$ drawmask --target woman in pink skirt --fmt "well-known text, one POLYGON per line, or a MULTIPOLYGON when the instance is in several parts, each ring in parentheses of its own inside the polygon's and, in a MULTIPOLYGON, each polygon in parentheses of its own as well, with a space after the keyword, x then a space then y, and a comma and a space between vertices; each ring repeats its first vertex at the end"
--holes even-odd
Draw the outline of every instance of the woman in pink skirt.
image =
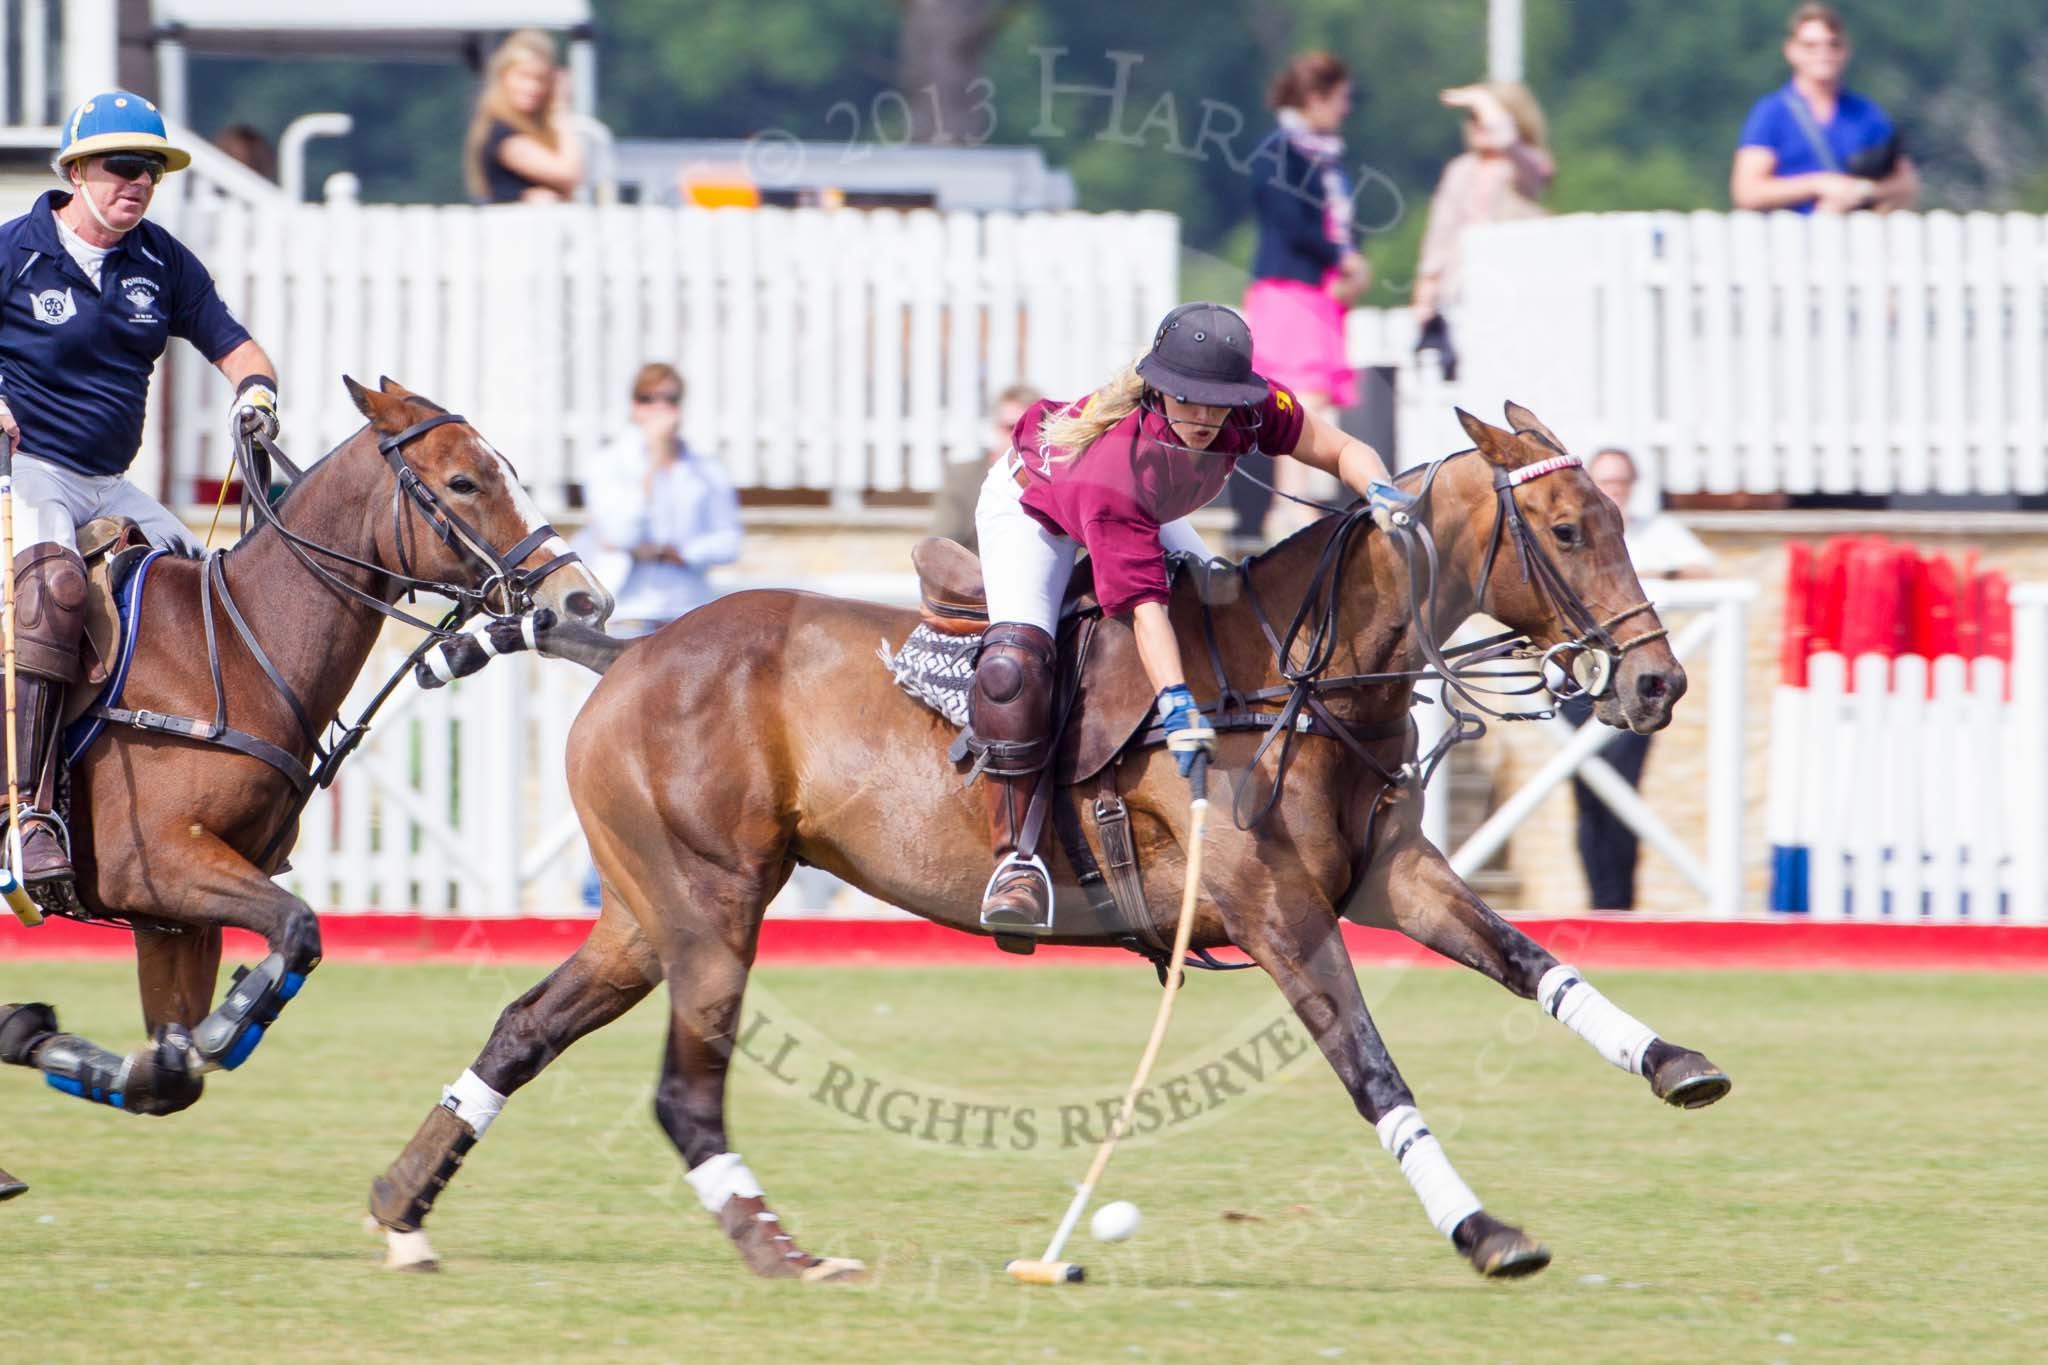
MULTIPOLYGON (((1345 353, 1344 321, 1347 308, 1370 281, 1366 259, 1352 246, 1352 188, 1342 163, 1344 144, 1339 130, 1350 109, 1352 88, 1346 64, 1326 51, 1310 51, 1295 57, 1273 82, 1268 97, 1280 123, 1253 155, 1254 197, 1258 234, 1246 304, 1246 318, 1256 339, 1258 369, 1294 391, 1322 422, 1334 426, 1336 411, 1356 401, 1356 379, 1345 353)), ((1280 488, 1300 496, 1314 490, 1310 470, 1288 463, 1274 468, 1280 488)), ((1267 498, 1235 498, 1241 535, 1257 536, 1267 498)))

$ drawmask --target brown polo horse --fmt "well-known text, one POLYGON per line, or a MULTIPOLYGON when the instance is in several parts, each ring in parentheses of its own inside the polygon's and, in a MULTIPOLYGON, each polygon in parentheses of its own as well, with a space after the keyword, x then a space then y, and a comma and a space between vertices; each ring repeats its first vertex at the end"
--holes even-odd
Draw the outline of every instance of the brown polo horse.
MULTIPOLYGON (((616 1018, 666 979, 671 1026, 654 1108, 700 1195, 757 1273, 828 1279, 848 1267, 799 1251, 728 1144, 724 1116, 727 1072, 764 908, 798 861, 826 869, 879 899, 974 933, 989 850, 979 799, 946 756, 950 730, 898 690, 873 658, 876 638, 900 642, 917 622, 908 611, 787 591, 728 596, 620 654, 578 718, 567 750, 570 787, 604 883, 603 909, 583 947, 504 1012, 470 1074, 501 1103, 585 1033, 616 1018)), ((1539 1270, 1549 1255, 1517 1229, 1444 1197, 1425 1160, 1449 1170, 1370 1018, 1339 930, 1340 915, 1398 930, 1529 999, 1548 978, 1543 1005, 1672 1103, 1695 1108, 1725 1094, 1729 1081, 1699 1054, 1656 1039, 1488 908, 1422 835, 1419 791, 1402 766, 1415 758, 1409 679, 1325 692, 1322 702, 1357 735, 1401 733, 1357 745, 1304 737, 1270 816, 1248 828, 1210 829, 1193 944, 1238 947, 1269 973, 1458 1250, 1488 1276, 1539 1270)), ((1410 614, 1411 555, 1378 532, 1339 537, 1355 516, 1326 518, 1249 563, 1238 602, 1214 608, 1214 633, 1224 673, 1239 692, 1286 684, 1260 603, 1281 620, 1322 581, 1329 605, 1323 666, 1331 677, 1417 670, 1441 638, 1479 609, 1547 647, 1585 638, 1589 619, 1610 644, 1611 679, 1595 705, 1602 721, 1647 733, 1666 725, 1686 682, 1624 551, 1620 515, 1531 412, 1509 404, 1510 433, 1461 414, 1478 450, 1433 466, 1413 522, 1440 567, 1437 590, 1420 624, 1410 614)), ((1164 750, 1144 747, 1122 757, 1117 783, 1130 807, 1153 927, 1169 933, 1184 871, 1189 792, 1164 750)), ((433 1263, 419 1225, 477 1136, 451 1107, 436 1109, 372 1194, 396 1267, 433 1263)), ((1215 702, 1197 593, 1183 581, 1171 606, 1198 699, 1215 702)), ((1258 735, 1224 734, 1214 769, 1270 795, 1280 745, 1253 763, 1258 735)), ((1057 943, 1106 940, 1062 868, 1057 943)))
POLYGON ((507 461, 464 421, 386 379, 377 392, 346 382, 368 423, 304 473, 267 523, 226 552, 203 560, 165 555, 149 566, 122 706, 150 727, 112 724, 72 767, 70 824, 80 913, 134 925, 147 1044, 124 1059, 59 1030, 49 1005, 0 1006, 0 1059, 41 1069, 55 1087, 136 1112, 169 1114, 198 1100, 205 1071, 238 1066, 320 958, 315 913, 272 879, 296 835, 297 791, 387 620, 383 611, 411 586, 444 590, 479 610, 551 610, 564 620, 601 625, 611 598, 544 523, 507 461), (224 925, 263 935, 272 956, 237 982, 211 1015, 224 925), (240 749, 200 741, 150 721, 187 716, 209 730, 218 706, 240 749))

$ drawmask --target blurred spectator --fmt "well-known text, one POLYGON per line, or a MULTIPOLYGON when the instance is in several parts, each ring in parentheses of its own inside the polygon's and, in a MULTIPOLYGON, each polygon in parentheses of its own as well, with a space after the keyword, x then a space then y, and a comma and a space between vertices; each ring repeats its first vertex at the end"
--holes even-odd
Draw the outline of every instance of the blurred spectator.
MULTIPOLYGON (((1322 420, 1335 425, 1336 410, 1356 402, 1358 381, 1345 353, 1345 310, 1370 283, 1370 266, 1353 245, 1352 186, 1343 164, 1345 145, 1340 131, 1351 107, 1352 85, 1347 66, 1329 51, 1309 51, 1296 56, 1274 79, 1267 98, 1279 125, 1253 152, 1253 202, 1257 223, 1257 238, 1244 313, 1255 340, 1257 370, 1294 391, 1322 420)), ((1247 472, 1296 496, 1334 496, 1336 481, 1295 460, 1278 462, 1254 454, 1239 461, 1247 472)), ((1238 519, 1235 536, 1240 545, 1258 542, 1274 496, 1258 484, 1237 478, 1226 493, 1238 519)), ((1289 513, 1291 524, 1306 519, 1289 513)))
POLYGON ((465 142, 464 163, 466 185, 472 200, 489 203, 554 203, 568 200, 583 182, 585 171, 581 144, 569 122, 570 74, 558 65, 554 40, 541 30, 525 29, 510 34, 491 55, 465 142))
POLYGON ((1737 209, 1841 213, 1868 208, 1882 211, 1914 206, 1919 190, 1919 177, 1889 117, 1876 103, 1841 84, 1851 51, 1842 19, 1831 6, 1809 2, 1790 15, 1783 53, 1793 75, 1787 85, 1760 98, 1747 116, 1734 157, 1730 183, 1731 200, 1737 209))
POLYGON ((1445 107, 1461 111, 1465 151, 1446 164, 1432 199, 1411 302, 1419 327, 1417 350, 1437 350, 1446 379, 1456 378, 1456 355, 1450 322, 1463 293, 1459 238, 1467 226, 1542 215, 1541 201, 1555 174, 1542 110, 1528 88, 1518 83, 1490 82, 1444 90, 1438 98, 1445 107))
POLYGON ((215 146, 232 158, 264 178, 274 181, 279 177, 276 148, 260 130, 249 124, 239 123, 223 127, 211 139, 215 146))
POLYGON ((594 476, 584 484, 587 508, 586 559, 618 599, 611 633, 623 636, 644 634, 715 597, 705 571, 738 558, 742 536, 737 497, 728 477, 716 460, 691 450, 680 437, 684 381, 672 366, 652 362, 638 371, 632 389, 632 423, 637 430, 607 444, 599 453, 594 476))
MULTIPOLYGON (((1640 579, 1708 577, 1714 564, 1711 552, 1675 518, 1661 511, 1642 519, 1629 515, 1638 475, 1635 464, 1628 452, 1612 447, 1598 451, 1587 467, 1595 483, 1622 512, 1625 542, 1640 579)), ((1577 842, 1589 889, 1591 908, 1598 910, 1633 910, 1639 845, 1636 835, 1580 778, 1573 781, 1577 821, 1577 842)), ((1598 753, 1632 787, 1639 787, 1651 737, 1619 730, 1610 735, 1598 753)), ((1573 699, 1561 711, 1575 727, 1591 719, 1591 703, 1573 699)))
POLYGON ((951 539, 978 553, 975 513, 981 486, 992 462, 1008 453, 1014 429, 1026 409, 1045 395, 1029 385, 1017 384, 1004 389, 993 401, 986 448, 947 462, 941 487, 934 500, 931 534, 951 539))

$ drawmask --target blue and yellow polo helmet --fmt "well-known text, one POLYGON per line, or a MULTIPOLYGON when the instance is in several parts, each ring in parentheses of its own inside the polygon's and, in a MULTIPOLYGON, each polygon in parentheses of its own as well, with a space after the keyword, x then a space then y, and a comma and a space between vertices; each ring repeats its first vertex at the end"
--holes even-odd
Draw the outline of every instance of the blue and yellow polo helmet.
POLYGON ((67 118, 55 163, 59 169, 80 158, 126 151, 152 152, 164 157, 167 171, 179 171, 190 165, 190 154, 169 142, 165 122, 155 104, 132 92, 117 90, 91 96, 76 107, 67 118))

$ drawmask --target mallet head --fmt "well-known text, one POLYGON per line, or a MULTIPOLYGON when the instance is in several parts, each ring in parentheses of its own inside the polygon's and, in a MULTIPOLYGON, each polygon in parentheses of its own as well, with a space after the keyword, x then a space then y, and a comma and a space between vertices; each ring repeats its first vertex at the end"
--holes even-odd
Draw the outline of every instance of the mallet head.
POLYGON ((1055 1285, 1082 1283, 1085 1278, 1085 1268, 1078 1263, 1029 1259, 1018 1259, 1006 1263, 1006 1272, 1019 1283, 1055 1285))

